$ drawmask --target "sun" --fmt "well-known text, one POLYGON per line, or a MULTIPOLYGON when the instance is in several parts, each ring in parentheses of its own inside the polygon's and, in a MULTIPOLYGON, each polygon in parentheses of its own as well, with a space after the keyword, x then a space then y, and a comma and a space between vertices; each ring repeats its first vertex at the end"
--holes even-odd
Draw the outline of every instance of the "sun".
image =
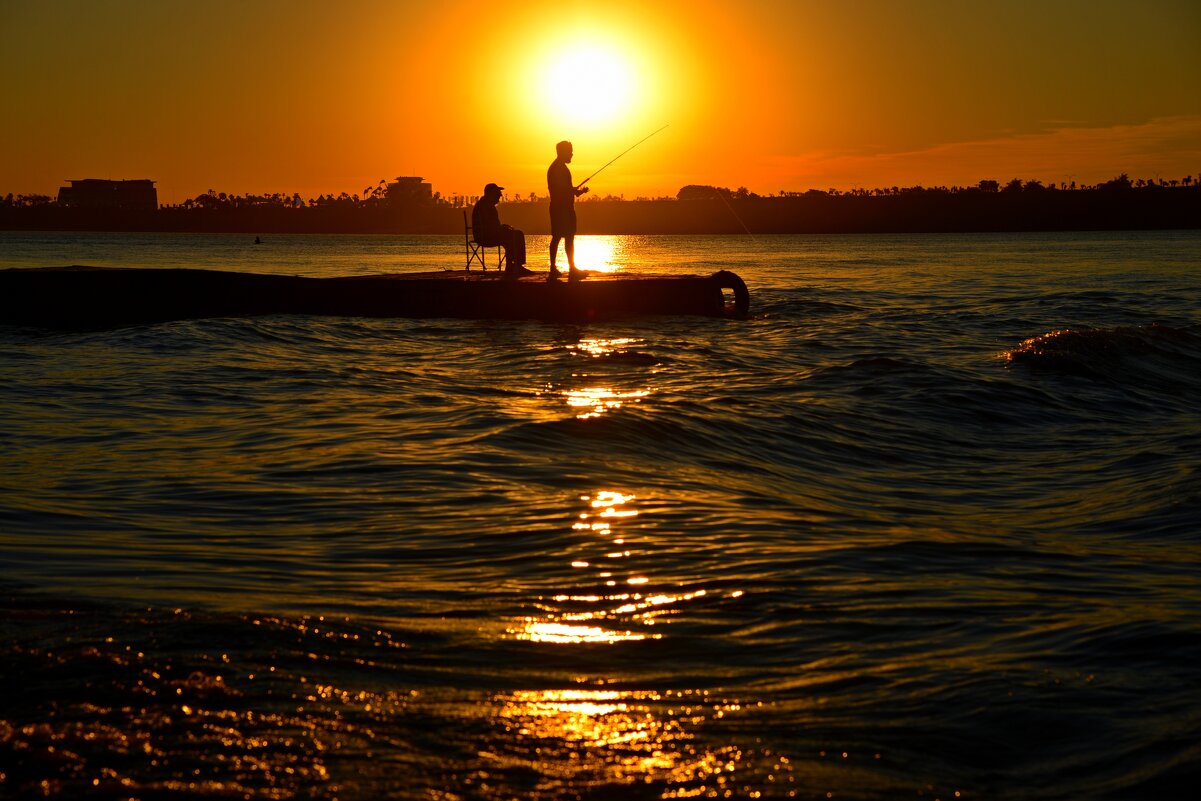
MULTIPOLYGON (((502 108, 503 126, 496 126, 496 140, 510 143, 514 159, 534 178, 537 195, 545 194, 545 158, 554 151, 551 143, 564 140, 574 143, 573 175, 577 183, 633 144, 640 137, 671 121, 687 92, 681 89, 681 65, 685 63, 668 34, 656 32, 653 42, 644 31, 647 12, 639 12, 640 18, 601 20, 581 17, 575 24, 556 18, 552 23, 541 17, 511 21, 510 56, 489 55, 483 60, 489 67, 479 71, 491 93, 480 95, 480 106, 502 108)), ((655 169, 648 159, 640 168, 636 160, 647 155, 639 151, 621 163, 627 177, 641 170, 655 169)), ((610 182, 588 186, 594 192, 624 192, 631 184, 610 182)))
POLYGON ((630 60, 617 48, 599 43, 576 44, 565 50, 549 54, 542 67, 544 79, 543 88, 544 107, 555 117, 567 123, 579 125, 593 125, 603 122, 613 122, 628 115, 636 101, 636 85, 630 60))

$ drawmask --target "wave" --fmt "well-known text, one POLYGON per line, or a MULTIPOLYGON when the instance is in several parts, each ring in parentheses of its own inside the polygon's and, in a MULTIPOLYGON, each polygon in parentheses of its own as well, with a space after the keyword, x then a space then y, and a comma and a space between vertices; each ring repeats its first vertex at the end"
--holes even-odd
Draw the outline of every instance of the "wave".
POLYGON ((1177 392, 1195 391, 1201 387, 1201 326, 1188 326, 1179 328, 1159 323, 1127 327, 1068 329, 1056 330, 1027 339, 1002 355, 1008 364, 1106 382, 1177 392))

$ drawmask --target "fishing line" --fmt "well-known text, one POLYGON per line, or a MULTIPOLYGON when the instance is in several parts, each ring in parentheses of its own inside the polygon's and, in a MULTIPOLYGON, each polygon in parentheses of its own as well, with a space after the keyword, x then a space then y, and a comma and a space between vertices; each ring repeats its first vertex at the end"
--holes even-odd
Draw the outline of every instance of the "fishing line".
POLYGON ((747 226, 741 217, 734 209, 726 196, 726 193, 721 189, 716 189, 717 194, 723 201, 727 208, 738 221, 748 235, 754 242, 758 243, 757 239, 747 226))
POLYGON ((623 156, 660 132, 666 129, 670 125, 665 125, 643 138, 608 162, 599 169, 575 186, 576 190, 580 189, 598 174, 623 156))

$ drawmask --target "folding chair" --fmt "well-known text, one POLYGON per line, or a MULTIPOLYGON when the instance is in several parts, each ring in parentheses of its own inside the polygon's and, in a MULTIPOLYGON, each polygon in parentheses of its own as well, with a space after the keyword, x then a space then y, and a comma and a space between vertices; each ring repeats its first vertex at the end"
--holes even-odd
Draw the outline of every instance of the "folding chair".
MULTIPOLYGON (((465 241, 466 270, 470 271, 472 262, 477 260, 480 265, 481 270, 486 271, 486 254, 488 246, 481 245, 473 240, 472 229, 468 216, 468 212, 463 210, 465 241)), ((506 256, 501 246, 497 244, 497 270, 503 269, 506 256)))

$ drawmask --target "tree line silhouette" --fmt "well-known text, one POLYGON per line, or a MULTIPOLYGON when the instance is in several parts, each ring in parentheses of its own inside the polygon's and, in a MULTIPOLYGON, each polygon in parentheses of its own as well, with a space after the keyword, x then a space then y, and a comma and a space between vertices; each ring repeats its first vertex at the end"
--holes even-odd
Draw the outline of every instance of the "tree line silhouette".
MULTIPOLYGON (((672 197, 588 196, 580 200, 580 233, 806 233, 1111 229, 1128 228, 1201 228, 1201 175, 1176 179, 1131 179, 1125 172, 1106 182, 1088 185, 1066 182, 1045 184, 1037 180, 983 181, 971 186, 923 186, 787 191, 765 194, 708 185, 685 185, 672 197)), ((181 202, 143 211, 63 206, 46 194, 0 194, 0 229, 65 230, 364 233, 462 233, 462 214, 478 197, 468 195, 401 197, 389 192, 386 179, 357 193, 323 194, 305 199, 298 193, 235 194, 210 190, 181 202)), ((506 222, 533 234, 548 232, 547 197, 505 195, 501 213, 506 222)))
MULTIPOLYGON (((818 194, 833 196, 846 195, 860 197, 870 197, 929 192, 956 194, 977 192, 998 192, 1079 191, 1145 189, 1188 187, 1201 184, 1201 174, 1195 177, 1187 175, 1182 179, 1131 179, 1125 172, 1108 181, 1091 185, 1079 184, 1075 181, 1045 184, 1040 181, 1015 178, 1004 184, 994 180, 983 180, 973 186, 936 186, 928 188, 920 185, 901 187, 841 190, 834 188, 823 190, 812 189, 804 192, 782 190, 777 194, 770 194, 765 197, 796 197, 818 194)), ((728 188, 703 185, 690 185, 682 188, 677 195, 677 199, 701 199, 720 195, 732 199, 744 200, 763 196, 750 192, 744 186, 732 191, 728 188)))

